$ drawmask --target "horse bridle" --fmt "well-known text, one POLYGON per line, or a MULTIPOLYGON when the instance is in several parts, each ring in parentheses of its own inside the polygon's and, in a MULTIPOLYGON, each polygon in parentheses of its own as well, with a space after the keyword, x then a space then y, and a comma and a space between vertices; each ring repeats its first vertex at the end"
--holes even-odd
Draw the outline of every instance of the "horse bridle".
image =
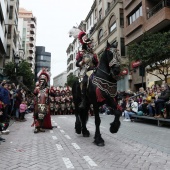
MULTIPOLYGON (((111 51, 113 53, 113 59, 109 62, 109 66, 111 68, 113 65, 120 65, 120 61, 118 57, 118 53, 115 52, 116 51, 114 48, 110 48, 106 50, 111 51), (116 56, 114 57, 114 56, 116 56), (115 58, 116 57, 116 58, 115 58)), ((103 70, 103 69, 101 69, 100 67, 96 68, 99 69, 102 72, 109 76, 111 75, 111 73, 108 73, 103 70)))
POLYGON ((120 55, 117 51, 117 49, 112 48, 108 48, 107 50, 112 52, 113 54, 113 58, 109 63, 109 67, 112 67, 114 65, 120 65, 120 58, 119 60, 120 55), (114 58, 114 56, 115 56, 115 57, 114 58))

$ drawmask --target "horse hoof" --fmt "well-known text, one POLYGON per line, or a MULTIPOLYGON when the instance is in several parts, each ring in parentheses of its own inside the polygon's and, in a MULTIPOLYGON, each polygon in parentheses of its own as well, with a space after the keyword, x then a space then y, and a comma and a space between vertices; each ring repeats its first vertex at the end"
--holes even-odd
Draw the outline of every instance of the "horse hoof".
POLYGON ((84 131, 82 130, 83 137, 89 137, 90 136, 90 132, 88 130, 84 131))
POLYGON ((78 134, 81 134, 81 130, 76 130, 77 135, 78 134))
POLYGON ((89 134, 83 134, 83 137, 89 137, 91 135, 89 134))
POLYGON ((96 145, 101 147, 105 146, 105 145, 104 141, 100 142, 93 141, 95 142, 92 143, 96 144, 96 145))
POLYGON ((114 122, 109 125, 111 125, 110 128, 110 132, 113 133, 117 133, 119 129, 120 125, 120 121, 118 122, 114 122))

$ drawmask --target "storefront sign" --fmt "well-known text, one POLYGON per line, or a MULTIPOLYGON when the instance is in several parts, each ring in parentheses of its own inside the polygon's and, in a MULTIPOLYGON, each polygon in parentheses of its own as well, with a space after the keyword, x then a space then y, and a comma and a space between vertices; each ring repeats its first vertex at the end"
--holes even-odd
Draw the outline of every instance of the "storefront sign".
POLYGON ((140 61, 134 61, 136 62, 132 62, 132 68, 134 68, 138 67, 141 63, 140 61))

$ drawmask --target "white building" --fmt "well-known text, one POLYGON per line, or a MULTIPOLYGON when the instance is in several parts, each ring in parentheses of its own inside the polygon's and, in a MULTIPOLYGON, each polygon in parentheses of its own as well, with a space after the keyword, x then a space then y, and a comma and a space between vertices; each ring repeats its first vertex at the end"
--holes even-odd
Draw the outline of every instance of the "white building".
POLYGON ((19 42, 18 31, 17 27, 18 25, 18 20, 19 4, 19 0, 10 0, 9 13, 9 19, 7 24, 6 24, 8 28, 7 41, 7 52, 6 56, 5 63, 10 61, 14 61, 14 57, 15 57, 18 51, 18 40, 19 42))
POLYGON ((6 58, 7 48, 6 50, 7 44, 7 38, 8 26, 6 24, 8 23, 9 13, 9 8, 10 0, 0 0, 0 64, 1 70, 4 66, 5 58, 6 58))
POLYGON ((21 37, 22 41, 22 47, 25 53, 25 59, 30 63, 31 69, 34 74, 35 70, 35 61, 36 37, 36 19, 31 11, 28 11, 22 8, 20 8, 19 11, 19 22, 18 27, 19 33, 21 37))
POLYGON ((67 82, 67 71, 65 71, 61 73, 53 78, 53 86, 56 87, 60 86, 64 87, 67 82))

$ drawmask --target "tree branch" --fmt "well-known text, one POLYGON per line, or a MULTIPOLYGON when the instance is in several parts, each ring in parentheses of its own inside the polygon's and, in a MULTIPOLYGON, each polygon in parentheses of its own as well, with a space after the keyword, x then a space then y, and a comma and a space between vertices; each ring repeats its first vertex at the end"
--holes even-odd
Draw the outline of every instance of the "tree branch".
POLYGON ((161 80, 163 81, 163 79, 157 75, 151 72, 147 72, 149 71, 146 72, 157 77, 161 80))

